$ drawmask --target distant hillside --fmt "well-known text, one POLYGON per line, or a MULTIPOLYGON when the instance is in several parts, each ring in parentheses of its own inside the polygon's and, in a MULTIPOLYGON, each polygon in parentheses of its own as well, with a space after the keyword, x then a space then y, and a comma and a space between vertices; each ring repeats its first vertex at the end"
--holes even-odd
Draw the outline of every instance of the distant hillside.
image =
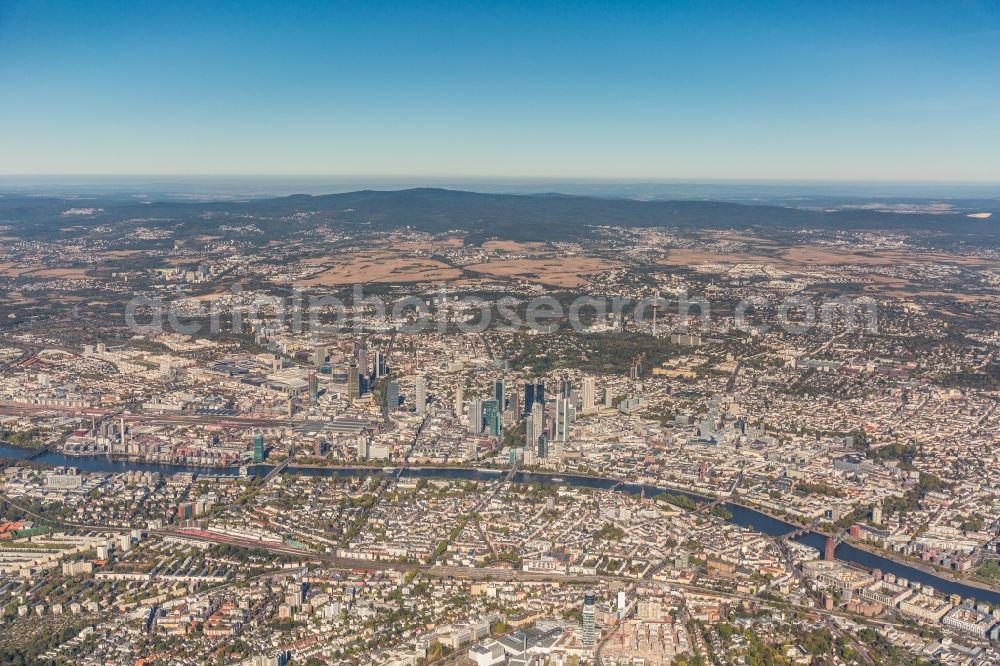
POLYGON ((433 233, 459 229, 470 233, 472 241, 493 237, 515 240, 539 240, 578 239, 590 236, 596 226, 709 228, 836 229, 931 230, 960 235, 998 235, 996 220, 974 220, 958 214, 900 214, 867 210, 828 212, 767 205, 759 206, 707 201, 645 201, 550 194, 534 195, 489 194, 429 188, 390 191, 369 190, 319 196, 303 195, 239 202, 187 203, 159 202, 140 204, 113 199, 65 200, 53 198, 7 196, 0 199, 0 220, 34 226, 37 233, 57 225, 111 223, 138 218, 156 218, 177 228, 178 236, 208 232, 222 224, 255 223, 271 238, 300 228, 293 221, 333 222, 348 225, 368 225, 377 229, 410 227, 433 233), (93 216, 68 218, 60 214, 67 208, 82 206, 104 209, 93 216))

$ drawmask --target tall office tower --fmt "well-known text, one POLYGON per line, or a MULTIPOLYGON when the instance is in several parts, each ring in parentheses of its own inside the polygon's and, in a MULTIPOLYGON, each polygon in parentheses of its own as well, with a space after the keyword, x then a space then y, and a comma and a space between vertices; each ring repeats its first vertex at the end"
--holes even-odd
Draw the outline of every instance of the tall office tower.
POLYGON ((315 370, 310 369, 308 377, 310 398, 311 402, 316 402, 318 399, 318 381, 317 376, 315 370))
POLYGON ((617 603, 618 619, 623 620, 625 615, 626 609, 626 594, 625 590, 619 590, 617 596, 617 603))
MULTIPOLYGON (((499 436, 502 434, 503 422, 503 412, 498 402, 495 407, 484 408, 484 410, 490 410, 488 414, 484 412, 484 428, 488 430, 493 436, 499 436)), ((489 402, 497 403, 494 400, 489 402)))
POLYGON ((464 399, 464 386, 460 384, 456 388, 454 407, 454 414, 457 419, 461 419, 464 411, 463 407, 464 399))
POLYGON ((531 411, 526 422, 526 445, 528 449, 536 449, 539 440, 544 433, 544 413, 545 409, 543 403, 533 403, 531 411))
POLYGON ((570 430, 575 419, 575 409, 572 404, 570 399, 566 397, 558 397, 555 402, 555 412, 553 420, 553 440, 563 443, 567 441, 570 430))
POLYGON ((355 351, 355 355, 358 367, 360 372, 365 375, 368 375, 369 370, 368 361, 368 349, 366 343, 362 342, 357 347, 355 351))
POLYGON ((508 408, 512 415, 514 423, 518 422, 522 417, 520 398, 520 394, 516 391, 511 393, 508 408))
POLYGON ((415 379, 415 408, 417 413, 424 413, 426 409, 427 399, 427 380, 425 375, 417 375, 415 379))
POLYGON ((595 639, 596 613, 596 596, 594 592, 588 591, 584 596, 584 601, 582 615, 582 641, 585 646, 589 647, 594 645, 595 639))
POLYGON ((495 381, 494 399, 498 402, 498 407, 501 412, 506 408, 505 387, 505 380, 501 379, 495 381))
POLYGON ((538 458, 543 460, 549 458, 549 437, 544 433, 538 438, 537 451, 538 458))
POLYGON ((399 386, 397 382, 393 381, 389 381, 386 390, 386 403, 388 410, 393 411, 399 408, 399 386))
POLYGON ((824 546, 824 560, 829 561, 834 561, 835 559, 836 542, 833 537, 827 537, 824 546))
POLYGON ((261 432, 253 436, 253 463, 261 463, 265 458, 265 445, 264 436, 261 432))
POLYGON ((376 378, 380 378, 386 375, 386 366, 385 355, 381 352, 374 352, 374 366, 373 370, 376 378))
POLYGON ((609 408, 613 407, 613 395, 611 391, 610 387, 606 387, 604 391, 604 404, 605 408, 609 408))
POLYGON ((587 413, 594 411, 595 407, 595 393, 596 389, 595 380, 593 377, 588 377, 583 380, 582 387, 582 412, 587 413))
POLYGON ((525 385, 524 392, 524 396, 525 402, 523 406, 523 414, 526 416, 531 413, 532 404, 539 403, 545 404, 545 394, 544 383, 541 379, 533 383, 529 383, 525 385))
POLYGON ((482 419, 483 427, 488 431, 490 435, 495 437, 500 435, 501 431, 501 414, 497 400, 487 400, 482 402, 482 419))
POLYGON ((538 436, 535 433, 535 424, 533 416, 530 410, 525 420, 525 440, 526 448, 530 450, 534 447, 538 436))
POLYGON ((327 351, 325 347, 319 346, 314 349, 313 358, 313 365, 316 367, 320 367, 324 365, 326 361, 327 351))
POLYGON ((352 362, 348 370, 347 380, 348 390, 348 399, 353 402, 356 399, 360 397, 360 383, 359 370, 356 363, 352 362))
POLYGON ((714 440, 716 433, 716 424, 719 417, 720 401, 719 397, 715 397, 710 401, 708 411, 704 420, 699 427, 699 435, 705 439, 714 440))
POLYGON ((468 426, 471 433, 477 435, 483 433, 483 401, 479 400, 474 400, 470 402, 468 426))
POLYGON ((575 423, 577 415, 577 399, 574 392, 566 399, 567 429, 566 427, 567 438, 572 428, 575 423))

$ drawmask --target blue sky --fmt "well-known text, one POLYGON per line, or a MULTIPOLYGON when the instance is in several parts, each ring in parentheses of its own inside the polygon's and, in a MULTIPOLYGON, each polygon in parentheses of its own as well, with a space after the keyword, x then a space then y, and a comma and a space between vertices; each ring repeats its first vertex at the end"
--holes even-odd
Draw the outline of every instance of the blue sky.
POLYGON ((284 174, 623 179, 758 179, 1000 181, 1000 2, 824 2, 474 3, 143 2, 0 0, 0 174, 284 174))

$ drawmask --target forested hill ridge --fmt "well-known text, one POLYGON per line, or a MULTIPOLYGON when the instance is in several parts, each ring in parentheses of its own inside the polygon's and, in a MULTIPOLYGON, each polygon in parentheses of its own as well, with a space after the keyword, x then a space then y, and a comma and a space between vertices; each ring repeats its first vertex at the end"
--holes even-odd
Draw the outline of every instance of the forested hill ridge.
MULTIPOLYGON (((364 225, 377 230, 406 227, 433 233, 464 231, 474 240, 494 237, 522 241, 544 241, 587 238, 599 227, 671 227, 717 229, 742 228, 925 231, 985 240, 1000 237, 997 212, 990 218, 972 218, 961 212, 925 213, 898 213, 863 209, 815 210, 772 205, 754 205, 713 201, 640 200, 555 194, 491 194, 432 188, 387 191, 367 190, 325 195, 298 195, 243 201, 185 202, 145 201, 115 197, 69 198, 7 194, 0 197, 0 226, 19 236, 86 233, 95 226, 128 224, 170 228, 177 239, 252 224, 260 230, 255 237, 270 239, 298 232, 311 223, 341 225, 358 230, 364 225)), ((994 201, 993 209, 1000 211, 1000 201, 994 201)))

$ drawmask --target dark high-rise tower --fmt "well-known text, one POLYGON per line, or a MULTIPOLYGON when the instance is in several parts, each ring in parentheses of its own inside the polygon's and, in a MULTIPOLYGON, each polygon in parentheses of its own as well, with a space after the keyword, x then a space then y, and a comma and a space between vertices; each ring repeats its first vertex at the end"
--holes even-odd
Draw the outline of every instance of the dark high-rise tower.
POLYGON ((545 400, 544 393, 544 382, 540 380, 534 383, 526 383, 524 389, 524 403, 522 407, 523 410, 522 414, 526 416, 531 413, 531 408, 534 403, 539 403, 544 404, 545 400))

